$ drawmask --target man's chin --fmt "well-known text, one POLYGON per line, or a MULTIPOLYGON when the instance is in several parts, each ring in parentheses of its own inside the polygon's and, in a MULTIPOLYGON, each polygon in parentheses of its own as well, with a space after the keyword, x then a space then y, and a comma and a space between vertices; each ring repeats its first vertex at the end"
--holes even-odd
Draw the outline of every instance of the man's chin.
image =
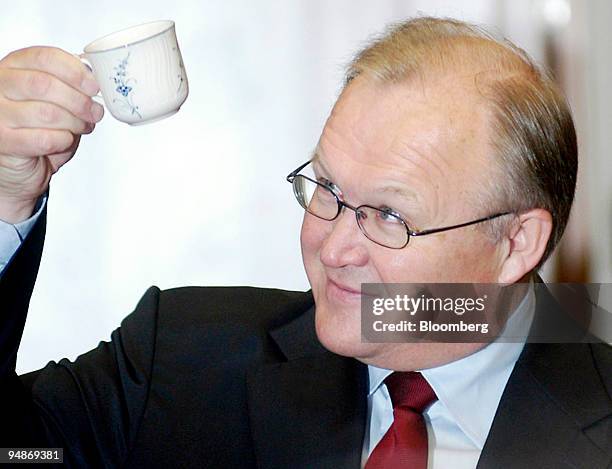
POLYGON ((361 360, 375 356, 380 344, 367 343, 362 341, 360 326, 351 325, 344 323, 338 323, 339 318, 325 318, 317 317, 315 323, 317 336, 320 342, 327 350, 338 355, 355 358, 361 360))
POLYGON ((328 338, 324 336, 323 337, 318 335, 320 343, 329 351, 335 354, 342 356, 356 359, 365 363, 368 363, 370 359, 376 356, 376 352, 378 348, 378 344, 371 344, 359 342, 338 340, 337 338, 328 338))

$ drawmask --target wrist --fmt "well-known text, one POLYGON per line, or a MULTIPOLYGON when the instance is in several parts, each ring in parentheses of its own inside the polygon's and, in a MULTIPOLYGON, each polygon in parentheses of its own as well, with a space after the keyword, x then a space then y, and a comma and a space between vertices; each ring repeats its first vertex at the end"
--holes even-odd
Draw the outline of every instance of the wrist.
POLYGON ((16 224, 26 220, 32 216, 38 199, 26 200, 19 200, 0 197, 0 220, 12 224, 16 224))

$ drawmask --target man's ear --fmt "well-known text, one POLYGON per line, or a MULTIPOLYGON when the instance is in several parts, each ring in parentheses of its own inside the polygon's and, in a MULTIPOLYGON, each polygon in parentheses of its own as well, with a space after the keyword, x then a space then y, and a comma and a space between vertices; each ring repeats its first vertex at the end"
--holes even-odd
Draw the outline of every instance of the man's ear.
POLYGON ((544 253, 552 231, 553 224, 551 214, 547 211, 539 208, 520 213, 503 241, 506 247, 500 268, 498 279, 498 283, 515 283, 538 265, 544 253))

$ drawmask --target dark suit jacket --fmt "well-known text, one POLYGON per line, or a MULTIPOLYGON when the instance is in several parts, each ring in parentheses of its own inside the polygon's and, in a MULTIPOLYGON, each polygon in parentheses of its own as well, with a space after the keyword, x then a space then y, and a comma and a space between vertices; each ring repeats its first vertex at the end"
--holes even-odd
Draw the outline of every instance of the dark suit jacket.
MULTIPOLYGON (((72 361, 51 362, 41 370, 18 377, 13 369, 42 250, 45 222, 43 215, 0 281, 0 393, 0 447, 64 447, 65 462, 74 467, 197 468, 359 468, 366 418, 367 367, 356 360, 338 356, 325 350, 315 338, 313 300, 310 293, 250 288, 182 288, 164 291, 151 286, 134 310, 112 334, 112 340, 72 361)), ((609 347, 599 344, 527 344, 509 379, 477 468, 603 468, 611 465, 612 417, 612 355, 609 347)))

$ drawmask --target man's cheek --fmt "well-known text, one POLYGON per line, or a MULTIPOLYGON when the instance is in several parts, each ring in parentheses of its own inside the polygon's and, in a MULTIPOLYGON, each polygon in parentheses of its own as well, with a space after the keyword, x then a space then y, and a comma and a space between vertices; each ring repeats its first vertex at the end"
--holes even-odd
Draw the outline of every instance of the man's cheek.
POLYGON ((319 226, 318 220, 313 217, 306 214, 303 221, 300 235, 301 239, 302 252, 306 261, 306 255, 311 256, 318 255, 317 253, 319 252, 325 238, 325 231, 319 226))
POLYGON ((315 279, 313 277, 317 268, 320 263, 319 258, 319 251, 322 241, 319 239, 320 235, 314 227, 311 220, 308 219, 311 217, 305 217, 302 226, 300 237, 302 256, 305 269, 311 285, 313 285, 315 279))

